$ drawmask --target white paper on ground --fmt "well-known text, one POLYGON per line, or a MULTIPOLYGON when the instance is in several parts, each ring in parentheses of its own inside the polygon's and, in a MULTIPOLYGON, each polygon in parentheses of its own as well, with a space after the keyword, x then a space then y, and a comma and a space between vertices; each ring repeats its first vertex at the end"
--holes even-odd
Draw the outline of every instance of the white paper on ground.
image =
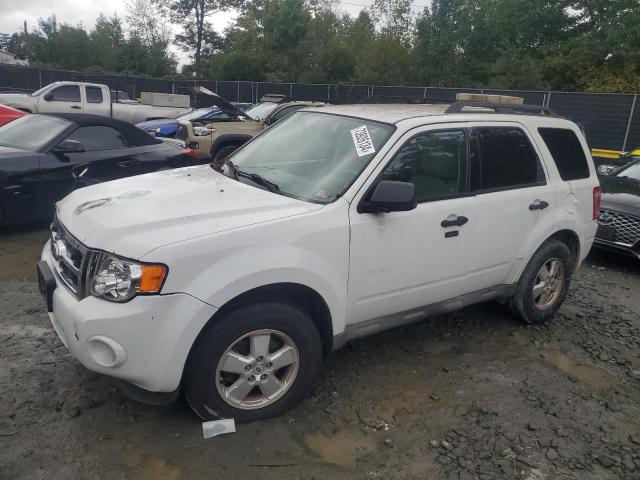
POLYGON ((229 433, 233 433, 236 431, 235 427, 235 423, 234 419, 221 419, 223 420, 218 420, 206 422, 202 422, 203 436, 205 439, 213 437, 222 434, 229 433))

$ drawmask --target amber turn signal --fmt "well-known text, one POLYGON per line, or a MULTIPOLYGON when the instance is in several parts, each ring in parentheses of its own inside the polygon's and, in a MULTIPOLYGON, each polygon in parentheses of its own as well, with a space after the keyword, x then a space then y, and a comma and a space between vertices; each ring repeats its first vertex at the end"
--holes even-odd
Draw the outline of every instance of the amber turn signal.
POLYGON ((138 291, 141 293, 159 293, 167 273, 167 267, 163 265, 141 265, 141 277, 138 291))

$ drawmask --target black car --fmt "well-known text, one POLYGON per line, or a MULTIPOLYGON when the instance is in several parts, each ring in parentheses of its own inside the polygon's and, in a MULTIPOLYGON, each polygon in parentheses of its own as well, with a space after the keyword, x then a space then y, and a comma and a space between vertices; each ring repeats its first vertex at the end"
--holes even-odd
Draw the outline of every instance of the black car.
POLYGON ((602 192, 600 215, 598 222, 598 228, 595 241, 598 246, 626 252, 640 259, 640 158, 614 171, 609 175, 600 177, 602 192))
POLYGON ((84 114, 29 114, 0 127, 0 227, 51 220, 54 209, 54 204, 76 188, 90 184, 166 169, 186 166, 197 163, 190 152, 157 139, 128 123, 99 116, 84 114))

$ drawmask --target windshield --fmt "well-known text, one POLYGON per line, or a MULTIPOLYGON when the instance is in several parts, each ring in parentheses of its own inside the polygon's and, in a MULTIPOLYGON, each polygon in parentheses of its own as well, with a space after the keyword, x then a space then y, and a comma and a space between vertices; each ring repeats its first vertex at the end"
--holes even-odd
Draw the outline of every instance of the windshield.
POLYGON ((31 96, 37 96, 41 94, 44 91, 48 89, 50 85, 46 85, 46 86, 39 89, 29 94, 31 96))
POLYGON ((634 163, 615 174, 616 176, 640 181, 640 160, 634 163))
POLYGON ((230 159, 238 173, 258 174, 262 180, 272 184, 271 190, 281 194, 317 203, 329 203, 341 196, 393 133, 394 129, 391 125, 350 117, 305 111, 295 113, 282 120, 239 150, 230 159))
POLYGON ((262 120, 277 107, 278 103, 268 102, 262 102, 249 108, 245 111, 250 117, 256 120, 262 120))
POLYGON ((222 113, 218 107, 208 107, 197 109, 179 116, 178 119, 187 121, 201 118, 206 117, 210 117, 222 113))
POLYGON ((57 117, 42 115, 27 115, 6 124, 0 128, 0 146, 16 148, 31 151, 37 151, 72 125, 72 123, 57 117))

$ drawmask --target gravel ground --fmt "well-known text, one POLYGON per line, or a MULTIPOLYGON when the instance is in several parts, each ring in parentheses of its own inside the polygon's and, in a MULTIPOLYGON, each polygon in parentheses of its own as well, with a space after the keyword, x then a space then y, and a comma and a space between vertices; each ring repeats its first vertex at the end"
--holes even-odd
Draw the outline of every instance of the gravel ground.
POLYGON ((329 356, 313 394, 285 416, 237 426, 237 433, 203 440, 200 423, 182 400, 168 407, 148 407, 123 398, 106 378, 87 371, 68 354, 51 327, 35 282, 34 265, 47 233, 40 229, 0 235, 0 479, 78 478, 125 479, 250 478, 343 479, 366 478, 397 479, 640 479, 640 261, 595 251, 577 273, 568 299, 554 320, 542 327, 526 327, 509 317, 499 304, 484 304, 361 340, 329 356))

